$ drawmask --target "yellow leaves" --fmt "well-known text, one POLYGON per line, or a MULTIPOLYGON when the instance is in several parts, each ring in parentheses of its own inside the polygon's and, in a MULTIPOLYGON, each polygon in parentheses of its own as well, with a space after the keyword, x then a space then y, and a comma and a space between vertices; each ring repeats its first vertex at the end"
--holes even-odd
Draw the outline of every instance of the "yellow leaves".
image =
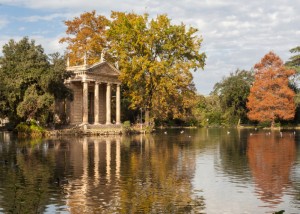
POLYGON ((185 97, 196 89, 191 87, 193 79, 190 71, 205 67, 205 53, 200 52, 202 38, 195 34, 198 30, 195 28, 187 28, 183 23, 179 25, 173 25, 167 15, 159 15, 155 18, 150 20, 148 14, 141 15, 133 13, 128 13, 112 11, 111 16, 111 21, 102 16, 96 15, 95 11, 82 14, 71 21, 66 21, 67 31, 68 36, 60 40, 69 44, 68 47, 71 65, 82 63, 82 59, 85 53, 88 55, 88 64, 93 63, 100 58, 100 54, 103 48, 108 47, 108 53, 112 60, 117 60, 121 71, 120 79, 127 89, 125 93, 132 103, 131 108, 148 108, 157 115, 172 115, 179 116, 191 102, 186 100, 185 97))

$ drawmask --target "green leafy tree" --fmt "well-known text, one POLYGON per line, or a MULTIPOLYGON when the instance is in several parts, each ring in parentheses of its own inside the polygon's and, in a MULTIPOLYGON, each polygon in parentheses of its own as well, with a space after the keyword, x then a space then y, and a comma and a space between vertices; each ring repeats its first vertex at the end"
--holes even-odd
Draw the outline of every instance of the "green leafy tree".
POLYGON ((296 94, 295 96, 296 112, 295 118, 296 122, 300 120, 300 96, 299 83, 300 65, 300 46, 298 46, 294 48, 289 51, 293 54, 295 54, 284 64, 288 67, 295 70, 296 71, 295 78, 291 79, 290 80, 290 87, 294 90, 296 94))
POLYGON ((254 76, 252 71, 236 70, 235 72, 230 74, 230 76, 225 78, 220 82, 215 84, 213 93, 217 94, 220 99, 221 108, 223 109, 224 116, 227 124, 237 124, 239 120, 243 121, 247 120, 247 109, 246 105, 248 96, 249 96, 251 84, 252 84, 254 80, 254 76))
POLYGON ((198 122, 198 125, 201 126, 207 127, 208 126, 217 126, 224 125, 224 121, 222 109, 220 102, 220 99, 218 95, 212 93, 208 96, 198 95, 197 98, 197 103, 195 107, 193 109, 193 114, 195 118, 198 122))
POLYGON ((171 20, 165 15, 160 15, 155 19, 149 20, 147 14, 142 15, 138 15, 134 13, 112 12, 111 16, 112 20, 108 33, 108 38, 110 42, 110 53, 119 64, 121 73, 120 78, 127 90, 124 95, 131 99, 131 109, 138 109, 142 108, 145 112, 145 116, 146 124, 149 120, 150 112, 152 118, 166 119, 167 118, 181 118, 191 107, 191 102, 195 97, 195 89, 191 70, 203 68, 206 57, 204 53, 200 53, 202 38, 196 35, 197 29, 191 27, 187 28, 184 24, 176 25, 171 24, 171 20))
POLYGON ((300 46, 298 46, 296 47, 291 49, 290 52, 296 55, 293 56, 291 57, 290 58, 285 64, 287 66, 295 70, 296 70, 296 71, 299 76, 300 70, 300 46))
POLYGON ((45 54, 43 49, 40 45, 36 45, 34 41, 25 37, 18 42, 11 40, 3 46, 3 56, 0 62, 0 78, 3 85, 0 88, 1 95, 0 108, 1 116, 7 116, 11 122, 17 123, 29 119, 39 120, 41 123, 46 124, 54 111, 54 103, 55 99, 62 99, 67 97, 71 97, 70 91, 63 85, 63 79, 66 75, 62 63, 63 58, 56 54, 52 55, 50 58, 45 54))

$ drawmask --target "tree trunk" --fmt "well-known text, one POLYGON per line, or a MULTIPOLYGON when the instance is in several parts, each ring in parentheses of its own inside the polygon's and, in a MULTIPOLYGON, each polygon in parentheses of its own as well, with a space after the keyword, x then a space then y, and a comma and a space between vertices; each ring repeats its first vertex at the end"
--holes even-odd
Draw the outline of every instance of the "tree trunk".
POLYGON ((148 126, 150 125, 150 111, 151 110, 147 109, 145 111, 145 125, 148 126))
POLYGON ((241 119, 239 118, 238 122, 237 127, 241 127, 240 126, 241 119))

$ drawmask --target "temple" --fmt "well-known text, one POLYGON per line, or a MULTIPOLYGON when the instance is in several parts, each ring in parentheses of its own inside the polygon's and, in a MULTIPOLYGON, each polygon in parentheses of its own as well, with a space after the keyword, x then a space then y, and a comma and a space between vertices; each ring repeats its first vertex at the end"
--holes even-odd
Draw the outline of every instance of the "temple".
POLYGON ((120 97, 120 85, 121 83, 118 78, 120 72, 113 66, 109 63, 102 60, 101 61, 92 65, 87 65, 85 61, 84 65, 78 66, 67 66, 67 71, 72 72, 72 77, 65 80, 65 84, 73 91, 73 101, 65 103, 65 111, 69 124, 74 125, 86 125, 90 124, 99 125, 101 124, 106 125, 114 124, 118 125, 121 124, 120 118, 121 114, 120 97))

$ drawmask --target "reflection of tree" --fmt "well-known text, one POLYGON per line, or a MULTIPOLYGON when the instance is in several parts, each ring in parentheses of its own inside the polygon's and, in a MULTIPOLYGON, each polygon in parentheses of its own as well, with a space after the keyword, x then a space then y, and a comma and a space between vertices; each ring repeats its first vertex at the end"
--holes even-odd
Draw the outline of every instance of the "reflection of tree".
POLYGON ((129 162, 124 167, 126 172, 130 173, 131 177, 124 177, 123 183, 124 183, 120 193, 121 201, 121 206, 119 211, 123 213, 180 213, 199 212, 204 208, 203 199, 193 197, 192 194, 191 177, 193 172, 194 160, 184 153, 178 145, 160 141, 155 141, 151 136, 147 136, 145 141, 142 141, 143 145, 134 145, 127 154, 126 159, 121 162, 129 162))
MULTIPOLYGON (((291 177, 293 188, 294 188, 296 193, 294 197, 293 204, 299 204, 300 200, 300 172, 299 168, 300 158, 300 151, 299 144, 296 145, 297 149, 296 148, 297 152, 296 156, 297 158, 296 163, 299 163, 294 165, 293 174, 292 172, 291 177)), ((296 141, 299 141, 299 139, 296 139, 296 141)))
POLYGON ((0 173, 5 176, 0 176, 0 187, 2 187, 2 198, 0 202, 0 205, 6 213, 41 213, 45 208, 46 203, 48 199, 49 185, 49 181, 50 179, 54 161, 51 155, 44 154, 39 151, 37 152, 35 148, 42 142, 41 141, 31 141, 15 143, 9 142, 5 144, 8 148, 2 151, 1 155, 5 160, 6 164, 2 167, 0 167, 0 173))
POLYGON ((9 213, 38 213, 60 209, 64 211, 68 209, 71 213, 200 213, 204 206, 202 198, 194 196, 191 182, 195 169, 195 159, 191 156, 189 148, 191 144, 182 136, 175 136, 176 139, 182 138, 180 142, 174 142, 167 136, 155 138, 143 135, 129 138, 113 138, 115 137, 64 139, 66 140, 29 141, 14 143, 0 144, 0 212, 9 213))
POLYGON ((248 165, 248 161, 246 155, 246 143, 244 139, 248 134, 247 130, 231 130, 230 134, 224 133, 222 139, 222 143, 220 143, 220 152, 221 166, 224 173, 225 173, 234 179, 243 182, 250 180, 250 176, 251 177, 248 173, 249 169, 248 165))
POLYGON ((282 138, 274 134, 266 136, 264 135, 253 135, 248 138, 248 149, 247 154, 249 161, 249 165, 251 169, 254 180, 257 186, 256 188, 257 194, 259 194, 262 201, 272 204, 278 204, 283 194, 283 190, 290 184, 289 176, 292 165, 294 162, 296 153, 295 141, 294 137, 284 135, 282 138))

